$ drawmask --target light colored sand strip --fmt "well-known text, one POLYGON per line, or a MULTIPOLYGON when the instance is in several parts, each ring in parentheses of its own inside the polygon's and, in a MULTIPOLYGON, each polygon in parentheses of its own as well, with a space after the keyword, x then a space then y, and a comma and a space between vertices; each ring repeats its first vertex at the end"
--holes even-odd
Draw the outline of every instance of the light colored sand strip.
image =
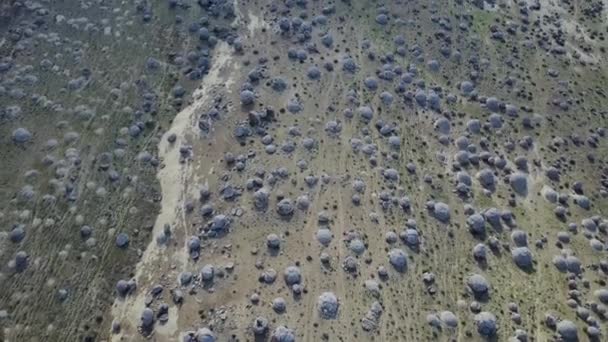
MULTIPOLYGON (((137 332, 140 314, 144 307, 146 292, 154 276, 160 276, 159 267, 162 263, 162 247, 157 245, 155 237, 161 233, 165 224, 169 223, 174 230, 184 230, 185 214, 182 208, 183 198, 186 193, 186 185, 189 179, 193 179, 192 168, 188 163, 180 164, 178 147, 193 139, 197 139, 198 133, 196 124, 200 108, 211 99, 209 94, 213 88, 226 82, 222 77, 222 71, 230 62, 232 58, 230 45, 221 41, 214 50, 214 56, 211 70, 204 78, 201 87, 193 94, 194 102, 177 114, 170 129, 165 133, 159 145, 159 156, 165 166, 157 172, 157 177, 160 183, 162 192, 161 209, 154 226, 151 240, 137 265, 135 278, 138 284, 138 293, 133 297, 115 301, 112 312, 113 317, 122 323, 124 337, 132 339, 137 332), (168 142, 167 137, 173 133, 178 137, 174 145, 168 142)), ((177 331, 177 310, 170 310, 170 321, 162 327, 156 329, 155 336, 164 335, 168 341, 177 331)), ((179 262, 183 268, 187 259, 187 254, 184 246, 176 259, 170 261, 179 262)), ((112 341, 119 341, 122 335, 114 335, 112 341)))

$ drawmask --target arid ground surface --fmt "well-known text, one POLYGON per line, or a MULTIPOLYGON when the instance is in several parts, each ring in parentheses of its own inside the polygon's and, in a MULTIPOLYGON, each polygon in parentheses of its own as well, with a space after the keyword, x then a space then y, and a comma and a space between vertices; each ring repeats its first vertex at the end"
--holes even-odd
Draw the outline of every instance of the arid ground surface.
POLYGON ((505 1, 461 0, 413 1, 229 0, 8 0, 0 3, 0 310, 0 341, 188 341, 604 341, 608 339, 608 204, 608 1, 542 0, 505 1))

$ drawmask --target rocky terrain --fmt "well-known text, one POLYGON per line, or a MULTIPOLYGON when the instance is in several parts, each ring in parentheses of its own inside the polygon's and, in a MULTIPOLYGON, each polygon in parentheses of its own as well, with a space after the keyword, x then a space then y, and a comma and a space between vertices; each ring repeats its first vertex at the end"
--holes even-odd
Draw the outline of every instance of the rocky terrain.
POLYGON ((0 4, 0 209, 0 341, 8 341, 474 341, 605 341, 608 337, 608 51, 608 0, 541 0, 332 0, 6 0, 0 4))

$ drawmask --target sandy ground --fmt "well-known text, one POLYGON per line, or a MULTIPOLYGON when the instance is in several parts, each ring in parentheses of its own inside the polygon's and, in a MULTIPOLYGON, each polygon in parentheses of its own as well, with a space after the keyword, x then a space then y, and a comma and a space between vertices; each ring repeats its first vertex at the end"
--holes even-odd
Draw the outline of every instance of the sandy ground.
MULTIPOLYGON (((227 43, 222 41, 216 47, 213 52, 213 63, 211 69, 193 95, 193 102, 176 115, 169 130, 164 134, 158 146, 159 157, 164 163, 157 175, 162 191, 161 210, 155 222, 152 236, 156 237, 163 232, 165 224, 170 224, 175 239, 187 242, 187 237, 197 234, 188 224, 183 204, 189 198, 197 198, 200 185, 209 185, 206 179, 213 171, 214 160, 207 158, 188 159, 184 162, 180 161, 179 146, 197 144, 201 139, 197 123, 201 111, 210 106, 218 89, 226 93, 232 93, 234 83, 240 67, 233 60, 233 50, 227 43), (170 143, 167 138, 174 133, 177 138, 174 143, 170 143)), ((142 290, 151 287, 160 276, 170 275, 169 280, 174 281, 179 273, 186 270, 189 257, 186 246, 160 246, 154 237, 145 250, 141 259, 137 264, 135 277, 139 290, 137 295, 123 299, 117 298, 112 309, 113 319, 121 321, 122 333, 113 335, 112 341, 134 340, 142 337, 138 331, 141 312, 145 306, 147 292, 142 290)), ((154 332, 154 339, 161 341, 180 341, 181 337, 178 324, 179 311, 175 306, 171 306, 167 323, 157 327, 154 332)), ((253 36, 260 29, 267 26, 262 20, 252 13, 247 13, 247 31, 249 36, 253 36)), ((242 23, 243 15, 237 8, 237 17, 233 24, 242 23)))
MULTIPOLYGON (((171 224, 173 233, 180 237, 189 236, 183 207, 184 199, 197 193, 196 187, 188 187, 188 184, 202 184, 196 182, 199 177, 195 176, 193 165, 188 161, 180 163, 180 155, 178 150, 180 146, 189 144, 198 139, 198 131, 197 122, 200 109, 210 102, 210 90, 219 86, 231 86, 228 69, 233 68, 231 54, 231 49, 227 43, 221 41, 214 51, 214 62, 211 70, 193 96, 193 103, 181 111, 175 118, 170 128, 163 136, 159 145, 159 157, 164 163, 157 176, 161 185, 162 193, 161 209, 154 225, 153 236, 159 235, 163 230, 165 224, 171 224), (169 143, 167 137, 172 134, 176 134, 177 140, 173 143, 169 143)), ((159 269, 164 270, 163 266, 170 265, 172 269, 184 270, 188 257, 185 246, 174 251, 169 251, 164 247, 157 244, 156 239, 152 239, 136 267, 135 278, 140 289, 147 289, 159 275, 159 269)), ((112 336, 114 341, 119 341, 124 338, 133 339, 137 332, 137 328, 147 293, 140 290, 135 297, 129 297, 125 300, 117 299, 112 310, 114 318, 122 322, 123 333, 112 336)), ((169 341, 176 340, 178 312, 174 307, 170 312, 170 319, 168 323, 156 329, 155 334, 157 338, 169 341)))
MULTIPOLYGON (((230 24, 245 46, 241 52, 221 40, 211 52, 212 66, 185 108, 173 119, 157 145, 161 166, 141 160, 137 168, 152 178, 154 171, 161 188, 160 214, 139 209, 140 205, 155 206, 159 199, 156 185, 125 188, 121 201, 79 206, 103 216, 96 228, 112 223, 132 238, 130 247, 115 252, 115 228, 94 240, 86 239, 85 216, 72 224, 32 202, 32 210, 0 212, 6 228, 40 214, 27 229, 26 245, 10 242, 8 233, 0 232, 0 256, 8 261, 0 276, 9 310, 0 302, 0 324, 9 323, 0 340, 41 340, 60 331, 63 336, 102 336, 117 341, 181 341, 187 332, 209 327, 220 341, 265 341, 278 325, 292 328, 299 341, 480 341, 474 321, 477 306, 498 316, 498 342, 509 339, 521 328, 537 341, 555 341, 555 331, 544 324, 546 314, 576 322, 582 342, 589 324, 580 318, 608 279, 598 265, 606 256, 606 232, 585 232, 580 226, 582 219, 606 214, 605 173, 606 141, 597 127, 606 126, 602 40, 595 31, 605 29, 599 18, 580 20, 587 2, 542 0, 540 11, 531 10, 527 29, 519 4, 504 0, 496 7, 476 8, 469 2, 388 1, 386 11, 373 1, 336 1, 335 14, 325 1, 309 1, 307 7, 285 1, 235 0, 236 19, 230 24), (515 218, 486 226, 485 237, 470 233, 467 211, 483 214, 491 208, 515 218), (530 270, 516 267, 510 252, 519 243, 511 234, 515 228, 524 231, 535 263, 530 270), (573 285, 572 277, 555 269, 553 257, 568 253, 575 254, 586 268, 573 285), (501 107, 502 127, 489 127, 485 96, 493 96, 518 109, 517 118, 501 107), (526 160, 527 195, 515 194, 509 183, 509 173, 518 168, 514 160, 523 156, 526 160), (137 289, 126 298, 116 298, 108 274, 135 278, 137 289), (490 297, 476 301, 465 281, 473 274, 482 274, 491 286, 490 297), (337 295, 339 312, 332 320, 320 316, 318 298, 326 291, 337 295), (551 189, 570 196, 564 221, 554 217, 556 206, 544 197, 551 189), (311 207, 295 209, 290 217, 279 216, 277 205, 283 199, 308 198, 311 207), (31 255, 31 268, 23 274, 13 274, 15 250, 24 247, 31 255), (457 317, 456 327, 431 327, 426 317, 448 310, 457 317), (227 231, 217 236, 206 232, 212 216, 223 214, 231 221, 227 231), (407 253, 407 270, 401 273, 389 264, 388 252, 395 247, 407 253), (296 265, 302 273, 301 294, 285 283, 284 270, 296 265), (484 167, 496 174, 496 188, 485 192, 475 175, 484 167), (592 205, 588 211, 574 203, 574 181, 581 181, 592 205), (441 110, 417 103, 416 92, 440 94, 441 110), (432 200, 450 205, 450 222, 442 222, 432 215, 432 200), (148 306, 157 316, 152 330, 145 332, 140 329, 141 312, 148 306), (299 31, 295 19, 288 33, 279 31, 281 17, 301 18, 310 32, 299 31), (268 209, 254 207, 254 192, 261 185, 269 191, 268 209), (482 262, 473 257, 474 246, 492 244, 491 237, 499 243, 482 262), (254 337, 251 327, 257 316, 269 320, 269 334, 254 337), (207 133, 199 130, 198 119, 212 108, 218 110, 207 133), (466 195, 458 194, 456 173, 464 170, 471 176, 466 195), (201 256, 193 259, 186 246, 192 236, 201 236, 201 256), (241 104, 240 91, 247 86, 257 96, 252 104, 241 104), (574 229, 568 223, 580 225, 569 242, 557 241, 558 234, 574 229), (46 238, 54 227, 76 244, 46 238), (552 165, 559 165, 561 181, 550 180, 545 171, 552 165), (416 246, 404 240, 414 225, 420 240, 416 246), (181 272, 192 272, 194 281, 186 286, 178 281, 181 272), (214 267, 214 279, 202 281, 201 268, 214 267), (169 307, 167 323, 157 319, 160 305, 169 307), (380 305, 383 313, 370 322, 369 307, 380 305), (466 128, 472 118, 485 126, 478 133, 466 128), (172 230, 168 243, 157 242, 167 224, 172 230), (356 73, 343 69, 347 56, 355 59, 356 73), (478 96, 464 95, 464 81, 470 81, 478 96), (511 301, 519 306, 520 322, 507 309, 511 301), (280 248, 267 247, 269 234, 278 236, 280 248), (374 118, 362 118, 359 106, 369 106, 374 118), (439 119, 449 121, 449 133, 436 128, 439 119), (271 306, 279 298, 287 304, 283 313, 271 306), (331 241, 321 244, 317 234, 330 231, 331 241), (539 126, 529 127, 523 116, 539 118, 539 126), (110 320, 121 324, 120 334, 108 330, 110 320), (283 91, 272 86, 277 76, 286 82, 283 91), (211 191, 210 199, 199 199, 203 185, 211 191), (183 303, 173 303, 174 291, 183 292, 183 303), (190 147, 191 156, 181 159, 181 147, 190 147), (250 131, 246 137, 237 137, 237 126, 250 131), (403 210, 400 200, 410 199, 411 210, 403 210), (252 120, 256 113, 265 113, 272 119, 252 120), (212 208, 212 215, 200 215, 204 204, 212 208), (378 13, 389 13, 388 23, 381 23, 378 13), (346 260, 356 264, 356 270, 345 270, 346 260), (151 289, 161 285, 162 292, 152 298, 151 289), (478 161, 457 161, 462 156, 478 157, 478 161), (226 188, 235 190, 235 197, 223 196, 226 188), (84 268, 95 277, 78 277, 84 268), (355 190, 354 181, 364 182, 364 189, 355 190), (289 107, 294 101, 302 105, 298 112, 289 107), (399 177, 385 177, 390 167, 399 177), (575 132, 585 142, 574 144, 575 132), (564 45, 562 56, 552 49, 564 45), (503 31, 504 41, 491 34, 503 31), (59 255, 46 260, 43 252, 59 255), (238 160, 227 163, 228 152, 238 160), (495 165, 503 157, 507 167, 495 165), (130 198, 141 194, 143 203, 130 198)), ((163 0, 152 4, 157 35, 144 41, 139 70, 128 74, 137 87, 136 101, 156 95, 167 108, 177 103, 180 95, 167 89, 168 83, 190 87, 194 81, 182 80, 201 56, 191 52, 211 43, 194 31, 203 20, 193 7, 171 8, 163 0), (167 73, 154 71, 149 55, 165 64, 167 73), (159 86, 139 95, 147 82, 159 86), (188 37, 179 48, 175 37, 188 37)), ((92 150, 81 178, 87 192, 112 181, 105 173, 94 173, 96 150, 92 150), (98 183, 86 181, 92 173, 104 180, 98 183)), ((147 149, 156 136, 137 141, 129 127, 116 128, 134 147, 147 149)), ((14 157, 28 157, 37 168, 44 153, 55 153, 60 160, 66 151, 39 149, 41 156, 19 152, 14 157)), ((0 83, 1 99, 27 78, 0 83)), ((213 17, 208 25, 215 35, 216 19, 225 27, 231 23, 231 19, 213 17)), ((605 316, 594 311, 604 335, 607 330, 605 316)), ((44 84, 44 88, 62 88, 69 79, 44 84)), ((13 44, 13 35, 0 39, 0 49, 13 44)), ((137 108, 115 100, 122 113, 137 108)), ((74 101, 89 93, 65 91, 74 101)), ((60 51, 80 53, 77 43, 60 51)), ((37 144, 46 138, 39 129, 34 136, 37 144)), ((107 90, 116 93, 118 89, 112 77, 107 90)), ((30 62, 34 71, 44 63, 36 59, 30 62)), ((146 20, 139 8, 133 20, 146 20)), ((162 121, 174 112, 162 110, 162 121)), ((13 128, 7 126, 6 143, 13 128)), ((112 131, 95 131, 104 137, 112 131)))
MULTIPOLYGON (((483 305, 484 311, 501 312, 508 301, 517 301, 525 315, 525 327, 540 326, 544 313, 553 308, 539 299, 539 291, 555 292, 561 306, 566 296, 557 289, 558 275, 544 271, 551 256, 560 252, 550 245, 539 259, 538 272, 528 273, 515 269, 507 251, 492 256, 488 265, 475 264, 471 258, 471 250, 477 242, 460 224, 466 221, 460 197, 451 196, 455 147, 439 145, 432 123, 443 114, 396 105, 385 109, 377 95, 364 91, 360 78, 373 74, 378 64, 364 59, 365 52, 359 46, 347 45, 321 51, 319 55, 324 61, 337 61, 347 54, 357 56, 362 72, 354 77, 342 72, 324 73, 319 82, 301 78, 309 64, 299 65, 283 59, 288 44, 260 31, 271 28, 259 15, 240 9, 237 22, 244 23, 242 33, 260 47, 260 53, 246 57, 235 55, 224 42, 214 50, 213 67, 194 96, 192 105, 180 112, 158 146, 165 167, 158 172, 163 194, 161 212, 154 226, 155 237, 167 222, 172 226, 176 244, 160 247, 152 240, 137 267, 138 290, 135 295, 115 302, 112 315, 122 323, 122 333, 113 337, 113 341, 142 340, 138 325, 151 286, 164 284, 164 292, 160 299, 152 301, 153 308, 159 300, 170 304, 169 323, 156 325, 150 339, 161 341, 179 341, 184 332, 210 327, 221 341, 233 339, 252 340, 250 325, 258 315, 271 320, 270 326, 285 325, 297 331, 298 341, 349 340, 414 341, 414 337, 444 341, 452 339, 461 341, 480 340, 472 323, 474 317, 466 307, 472 299, 463 283, 473 273, 483 273, 496 288, 497 296, 483 305), (298 127, 304 136, 315 138, 318 144, 313 153, 299 147, 292 153, 267 155, 254 137, 240 145, 235 141, 232 129, 246 119, 249 108, 240 107, 238 89, 260 56, 270 59, 276 54, 282 57, 267 63, 268 68, 287 79, 291 86, 282 93, 260 92, 260 102, 275 109, 280 118, 267 129, 277 145, 290 140, 300 141, 286 133, 288 127, 298 127), (371 129, 365 138, 378 147, 383 167, 393 166, 402 172, 398 186, 386 181, 378 168, 372 165, 366 156, 351 152, 351 138, 363 138, 362 131, 367 125, 357 120, 342 120, 342 114, 331 108, 357 107, 346 100, 345 93, 351 89, 357 91, 358 100, 375 108, 375 118, 397 123, 403 146, 392 161, 385 140, 377 130, 371 129), (197 199, 199 186, 204 184, 213 190, 214 213, 230 215, 235 221, 228 236, 204 241, 199 261, 191 261, 184 245, 188 237, 197 234, 206 221, 195 215, 188 215, 181 209, 185 202, 197 199), (218 190, 225 184, 243 186, 256 169, 275 170, 280 167, 288 168, 291 180, 272 185, 271 203, 267 212, 259 213, 251 208, 251 194, 245 191, 239 200, 232 202, 219 200, 218 190), (179 308, 171 303, 170 289, 176 288, 179 273, 187 270, 196 275, 204 264, 225 271, 210 284, 201 284, 183 289, 187 299, 179 308), (417 249, 388 244, 383 237, 390 232, 401 232, 410 218, 417 220, 422 242, 417 249), (311 207, 286 220, 276 215, 276 193, 294 199, 301 195, 309 196, 311 207), (461 323, 458 329, 447 329, 437 336, 425 321, 426 314, 444 310, 455 312, 461 323), (334 292, 340 301, 340 315, 334 320, 319 320, 317 298, 324 291, 334 292), (396 194, 410 196, 414 210, 404 214, 394 208, 384 213, 379 204, 382 193, 389 190, 396 194), (220 107, 223 119, 214 125, 208 137, 199 136, 196 123, 199 114, 212 106, 220 107), (443 200, 453 209, 451 224, 443 224, 431 218, 424 209, 428 199, 443 200), (298 265, 304 277, 304 295, 296 296, 285 286, 282 276, 285 267, 298 265), (407 273, 394 272, 387 263, 387 251, 395 246, 409 253, 407 273), (361 320, 375 300, 382 304, 384 311, 372 333, 362 333, 361 320), (354 257, 348 242, 355 237, 365 242, 366 252, 357 258, 358 272, 344 272, 342 264, 347 257, 354 257), (224 154, 247 155, 252 150, 257 157, 248 159, 245 172, 235 172, 222 161, 224 154), (351 203, 352 183, 357 178, 367 183, 359 207, 351 203), (278 110, 297 96, 304 107, 302 113, 292 114, 278 110), (326 225, 334 237, 327 247, 316 242, 317 230, 326 225), (269 232, 279 235, 282 244, 279 252, 270 251, 264 243, 269 232), (434 272, 437 293, 431 296, 421 278, 425 272, 434 272), (341 119, 342 131, 337 137, 325 132, 325 122, 341 119), (192 146, 193 159, 180 164, 178 147, 185 144, 192 146), (275 284, 258 283, 259 274, 273 270, 278 274, 275 284), (272 299, 285 298, 287 311, 279 315, 271 309, 272 299), (302 179, 308 175, 327 178, 314 186, 307 186, 302 179), (379 267, 390 268, 390 279, 381 282, 376 274, 379 267), (404 163, 414 160, 420 168, 414 175, 404 171, 404 163), (319 261, 321 253, 328 253, 331 261, 324 266, 319 261), (435 152, 445 154, 448 160, 438 164, 435 152), (319 223, 320 212, 330 217, 329 224, 319 223), (179 138, 170 145, 165 138, 173 132, 179 138), (422 174, 433 175, 432 185, 423 180, 422 174), (307 162, 307 168, 299 170, 299 161, 307 162), (249 300, 254 295, 260 297, 259 304, 249 300), (270 52, 261 49, 271 46, 270 52)), ((530 242, 544 234, 547 218, 533 213, 544 203, 538 193, 543 188, 542 167, 532 167, 529 173, 530 196, 518 199, 517 219, 530 233, 530 242)), ((491 199, 476 188, 476 197, 469 202, 480 210, 490 207, 507 208, 509 193, 502 187, 491 199)), ((366 36, 365 28, 343 26, 337 35, 360 41, 366 36)), ((505 336, 520 327, 504 318, 500 323, 505 336)), ((509 242, 509 227, 501 227, 501 231, 491 232, 509 242)), ((549 337, 542 329, 533 329, 537 341, 546 341, 549 337)), ((463 133, 463 120, 456 119, 453 137, 463 133)), ((539 150, 530 150, 529 158, 543 158, 539 150)), ((496 140, 514 133, 506 130, 496 140)), ((431 81, 441 83, 441 78, 430 76, 431 81)), ((315 55, 315 65, 321 66, 320 58, 315 55)), ((507 153, 499 146, 495 153, 507 153)))

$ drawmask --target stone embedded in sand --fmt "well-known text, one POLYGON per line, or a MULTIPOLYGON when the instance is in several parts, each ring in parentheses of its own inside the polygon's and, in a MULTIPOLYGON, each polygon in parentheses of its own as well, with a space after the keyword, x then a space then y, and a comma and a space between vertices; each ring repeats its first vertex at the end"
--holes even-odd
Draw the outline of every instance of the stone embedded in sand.
POLYGON ((296 205, 299 210, 307 210, 310 206, 310 200, 308 196, 306 195, 300 195, 296 200, 296 205))
POLYGON ((268 320, 264 317, 260 316, 256 317, 252 325, 252 330, 255 336, 261 336, 266 334, 269 328, 269 324, 268 320))
POLYGON ((369 309, 361 320, 362 329, 365 331, 371 331, 375 330, 378 326, 380 318, 383 312, 383 308, 381 304, 377 301, 372 303, 369 309))
POLYGON ((571 321, 567 320, 563 320, 556 324, 556 330, 558 334, 563 340, 565 342, 578 341, 578 331, 576 325, 571 321))
POLYGON ((527 239, 527 233, 522 230, 518 229, 511 231, 511 238, 514 244, 518 247, 522 247, 527 246, 528 242, 527 239))
POLYGON ((518 115, 518 110, 516 106, 510 104, 506 104, 505 107, 505 112, 508 116, 513 117, 517 117, 518 115))
POLYGON ((9 232, 8 236, 11 242, 15 243, 19 243, 20 242, 25 238, 25 234, 24 225, 17 225, 9 232))
POLYGON ((289 112, 294 114, 298 113, 302 111, 303 107, 299 99, 295 98, 293 98, 288 101, 287 108, 289 112))
POLYGON ((438 315, 434 313, 430 313, 426 315, 426 323, 435 328, 440 329, 442 323, 438 315))
POLYGON ((294 331, 286 327, 281 325, 276 328, 273 332, 271 336, 271 342, 295 342, 295 339, 296 340, 294 331))
POLYGON ((440 133, 444 135, 448 135, 450 133, 451 127, 449 120, 443 117, 438 119, 437 119, 434 124, 435 129, 440 133))
POLYGON ((418 89, 414 95, 414 99, 415 99, 417 104, 423 107, 425 107, 427 104, 427 95, 425 91, 421 89, 418 89))
POLYGON ((199 329, 198 329, 194 336, 196 342, 215 342, 216 340, 215 334, 209 329, 204 327, 199 329))
POLYGON ((445 223, 449 222, 450 218, 450 207, 446 204, 442 202, 436 202, 433 207, 433 214, 436 219, 444 223, 445 223))
POLYGON ((389 18, 387 15, 388 14, 380 13, 382 14, 378 14, 375 19, 376 23, 377 23, 382 26, 384 26, 388 24, 389 18))
POLYGON ((366 187, 365 183, 361 180, 357 179, 352 184, 352 186, 353 190, 359 193, 364 193, 366 188, 366 187))
POLYGON ((319 68, 315 66, 312 66, 308 68, 306 73, 308 78, 312 80, 316 80, 320 79, 321 75, 321 72, 319 68))
POLYGON ((589 218, 584 218, 583 220, 582 218, 581 224, 585 229, 586 230, 593 233, 597 231, 597 225, 595 221, 593 219, 589 218))
POLYGON ((359 239, 354 239, 350 241, 349 245, 349 249, 354 253, 357 255, 360 255, 364 253, 366 249, 365 244, 359 239))
POLYGON ((463 167, 466 167, 470 162, 470 153, 467 151, 459 151, 454 155, 454 159, 456 163, 463 167))
POLYGON ((378 80, 372 77, 366 77, 363 82, 365 87, 369 90, 376 90, 378 87, 378 80))
POLYGON ((439 71, 440 65, 438 61, 433 59, 428 62, 427 63, 427 67, 428 67, 430 71, 435 72, 439 71))
POLYGON ((455 178, 458 183, 461 183, 467 186, 472 186, 472 179, 470 175, 465 171, 458 171, 455 178))
POLYGON ((487 247, 482 243, 478 243, 480 244, 475 245, 473 249, 473 257, 477 260, 486 260, 487 256, 487 247))
POLYGON ((331 120, 326 123, 325 127, 325 131, 334 136, 338 136, 342 130, 342 124, 340 120, 331 120))
POLYGON ((481 235, 485 233, 485 218, 480 214, 475 213, 477 214, 470 215, 467 219, 467 224, 471 233, 481 235))
POLYGON ((222 214, 218 214, 213 217, 210 224, 210 229, 215 232, 219 232, 227 230, 230 224, 230 220, 227 216, 222 214))
POLYGON ((253 104, 253 103, 255 100, 255 94, 250 90, 242 90, 240 94, 240 100, 243 105, 248 105, 253 104))
POLYGON ((487 337, 491 337, 495 335, 497 331, 497 324, 496 317, 492 313, 486 312, 481 312, 476 315, 474 319, 477 330, 480 335, 487 337))
POLYGON ((284 198, 278 203, 277 204, 277 212, 282 216, 288 216, 292 215, 294 211, 294 207, 293 203, 290 199, 286 198, 284 198))
POLYGON ((268 205, 270 194, 269 190, 265 188, 259 188, 253 195, 254 203, 254 207, 258 210, 265 210, 268 206, 268 205))
POLYGON ((516 193, 523 196, 527 195, 528 190, 528 186, 527 177, 524 173, 518 172, 514 173, 509 176, 509 183, 514 191, 516 193))
POLYGON ((383 104, 388 106, 392 104, 394 99, 392 94, 386 91, 384 91, 380 94, 380 98, 383 104))
POLYGON ((334 40, 332 35, 329 33, 327 33, 321 37, 321 42, 325 47, 330 48, 333 44, 334 40))
POLYGON ((408 228, 403 232, 402 239, 407 245, 411 247, 415 247, 419 245, 420 243, 420 238, 419 233, 416 229, 412 228, 408 228))
POLYGON ((490 169, 486 168, 481 170, 477 173, 477 178, 482 186, 482 187, 490 189, 494 187, 496 182, 494 174, 490 169))
POLYGON ((390 168, 383 171, 383 175, 386 180, 393 181, 398 181, 399 179, 399 172, 396 170, 392 168, 390 168))
POLYGON ((154 312, 149 308, 145 308, 142 312, 140 318, 141 322, 141 326, 146 329, 150 329, 153 326, 154 322, 154 312))
POLYGON ((396 136, 390 136, 388 140, 388 143, 391 148, 395 150, 399 150, 401 145, 401 141, 400 137, 396 136))
POLYGON ((599 327, 593 326, 588 326, 586 329, 587 334, 593 342, 594 341, 599 340, 599 339, 602 334, 601 329, 600 331, 599 327))
POLYGON ((580 274, 582 271, 581 267, 582 265, 581 261, 575 256, 569 254, 566 258, 566 264, 568 272, 570 272, 576 274, 580 274))
POLYGON ((32 135, 29 130, 25 128, 19 127, 12 132, 12 139, 15 144, 23 144, 28 142, 32 139, 32 135))
POLYGON ((502 128, 503 122, 502 116, 500 114, 496 113, 492 113, 488 118, 488 121, 491 127, 495 129, 499 129, 502 128))
POLYGON ((268 235, 267 234, 266 243, 267 247, 271 249, 278 249, 280 246, 280 241, 281 243, 279 236, 276 234, 272 233, 268 235))
POLYGON ((591 208, 591 202, 587 196, 581 195, 574 195, 573 198, 574 203, 576 204, 583 209, 588 210, 592 209, 591 208))
POLYGON ((181 272, 178 279, 181 286, 186 286, 190 284, 192 280, 193 276, 191 272, 185 271, 183 272, 181 272))
POLYGON ((271 88, 275 91, 278 92, 282 92, 287 89, 287 83, 283 78, 279 77, 274 77, 276 78, 271 79, 270 84, 271 88))
POLYGON ((456 328, 458 325, 458 320, 455 314, 450 311, 441 311, 439 315, 440 320, 441 320, 446 327, 451 328, 456 328))
POLYGON ((285 312, 286 308, 286 303, 285 299, 281 297, 274 298, 271 305, 273 310, 278 313, 282 313, 285 312))
POLYGON ((343 70, 351 73, 355 73, 357 71, 358 67, 355 61, 352 57, 346 57, 342 60, 343 70))
POLYGON ((501 102, 495 97, 488 97, 485 102, 486 108, 491 111, 494 112, 496 112, 500 110, 500 108, 501 102))
POLYGON ((468 288, 471 290, 476 298, 480 298, 488 295, 490 288, 490 286, 486 279, 482 275, 474 274, 468 278, 467 283, 468 288))
POLYGON ((202 217, 208 217, 212 215, 214 211, 213 205, 211 204, 205 204, 200 208, 199 212, 202 217))
POLYGON ((24 251, 19 251, 15 253, 14 262, 15 266, 15 270, 18 272, 23 272, 28 266, 28 261, 29 257, 27 253, 24 251))
POLYGON ((118 280, 115 286, 116 292, 118 296, 123 297, 124 297, 130 293, 131 291, 130 283, 125 280, 121 279, 119 280, 118 280))
POLYGON ((357 112, 362 121, 369 122, 373 117, 373 110, 368 106, 362 106, 357 109, 357 112))
POLYGON ((466 125, 469 132, 473 134, 479 134, 481 130, 481 124, 479 120, 476 119, 472 119, 468 121, 466 125))
POLYGON ((332 233, 329 229, 325 228, 321 228, 316 232, 316 237, 319 243, 325 246, 329 245, 331 242, 333 238, 333 234, 332 233))
POLYGON ((212 281, 214 277, 215 273, 215 269, 213 265, 208 264, 203 266, 200 273, 201 275, 201 279, 206 282, 212 281))
POLYGON ((321 318, 326 319, 335 319, 337 316, 339 308, 339 303, 337 297, 331 292, 324 292, 318 297, 317 304, 319 313, 321 318))
POLYGON ((390 231, 386 233, 385 234, 385 242, 392 244, 396 243, 398 241, 399 237, 395 232, 391 231, 390 231))
POLYGON ((533 265, 533 257, 531 252, 528 247, 516 247, 511 252, 512 258, 515 264, 519 267, 523 269, 530 269, 533 265))
POLYGON ((116 238, 115 242, 116 246, 120 248, 124 248, 128 246, 129 242, 129 236, 125 233, 119 233, 116 238))
POLYGON ((550 188, 546 187, 544 187, 542 191, 543 196, 548 202, 552 203, 556 203, 558 200, 558 193, 554 190, 550 188))
POLYGON ((605 304, 608 304, 608 289, 603 288, 595 291, 594 292, 594 296, 601 302, 605 304))
POLYGON ((302 279, 302 277, 300 269, 296 266, 290 266, 285 269, 284 273, 284 277, 285 281, 288 286, 301 283, 302 279))
POLYGON ((120 333, 121 329, 121 323, 115 320, 111 322, 111 331, 113 334, 117 334, 120 333))
MULTIPOLYGON (((379 298, 381 295, 381 291, 380 286, 377 281, 371 279, 364 281, 364 287, 367 293, 376 298, 379 298)), ((380 272, 379 275, 383 280, 385 276, 380 276, 380 272)))
POLYGON ((398 249, 396 248, 391 250, 390 250, 388 254, 389 262, 397 271, 401 272, 405 272, 407 269, 407 254, 402 249, 398 249))
POLYGON ((467 95, 471 93, 474 89, 475 87, 473 83, 469 81, 464 81, 460 83, 460 89, 463 94, 467 95))
POLYGON ((197 255, 198 255, 201 246, 199 237, 195 236, 194 236, 189 239, 187 244, 189 252, 192 256, 193 253, 197 255))
POLYGON ((567 244, 570 243, 571 239, 571 236, 569 232, 565 231, 561 231, 557 233, 557 238, 559 242, 563 244, 567 244))
POLYGON ((291 26, 292 25, 290 20, 288 19, 290 18, 283 17, 279 19, 277 23, 279 28, 282 32, 287 32, 290 30, 291 26))
POLYGON ((261 273, 259 280, 267 284, 273 284, 277 277, 277 273, 274 269, 270 268, 261 273))
POLYGON ((545 170, 545 174, 547 177, 548 178, 553 181, 559 182, 560 178, 560 171, 556 168, 552 166, 550 166, 545 170))

